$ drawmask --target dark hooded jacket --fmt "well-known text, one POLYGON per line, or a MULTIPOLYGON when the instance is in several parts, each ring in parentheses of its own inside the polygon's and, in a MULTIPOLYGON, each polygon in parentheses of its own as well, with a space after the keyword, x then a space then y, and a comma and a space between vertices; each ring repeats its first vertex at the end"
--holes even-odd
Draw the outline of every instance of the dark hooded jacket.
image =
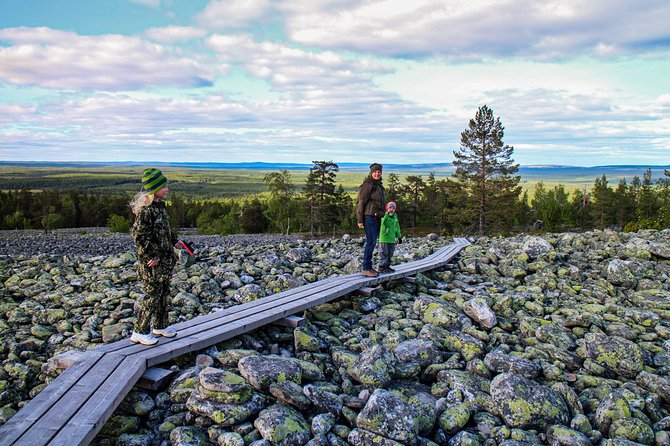
POLYGON ((369 215, 380 219, 385 213, 385 191, 381 180, 374 180, 372 177, 368 176, 359 188, 356 211, 358 223, 364 223, 364 217, 369 215))

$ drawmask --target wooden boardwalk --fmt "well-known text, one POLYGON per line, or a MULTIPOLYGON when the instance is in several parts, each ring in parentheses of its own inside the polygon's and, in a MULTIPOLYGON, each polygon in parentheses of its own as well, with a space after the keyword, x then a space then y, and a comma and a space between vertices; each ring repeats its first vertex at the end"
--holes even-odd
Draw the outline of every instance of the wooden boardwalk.
POLYGON ((470 244, 466 239, 456 238, 453 243, 442 248, 425 258, 395 266, 395 272, 372 278, 363 276, 359 273, 329 278, 189 320, 172 326, 178 331, 178 336, 170 339, 161 338, 158 344, 148 347, 123 340, 88 351, 0 428, 0 446, 21 445, 33 446, 48 445, 86 445, 90 443, 117 407, 148 368, 193 351, 197 351, 318 305, 338 298, 362 288, 414 275, 420 272, 441 267, 453 259, 462 249, 470 244))

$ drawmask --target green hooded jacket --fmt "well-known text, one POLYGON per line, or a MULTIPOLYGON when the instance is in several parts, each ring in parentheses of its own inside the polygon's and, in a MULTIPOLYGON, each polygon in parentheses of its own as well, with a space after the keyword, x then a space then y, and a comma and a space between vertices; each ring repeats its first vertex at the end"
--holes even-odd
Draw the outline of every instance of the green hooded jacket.
POLYGON ((401 237, 400 226, 398 218, 396 213, 392 213, 386 212, 384 216, 382 217, 381 222, 379 239, 379 243, 396 243, 396 239, 401 237))

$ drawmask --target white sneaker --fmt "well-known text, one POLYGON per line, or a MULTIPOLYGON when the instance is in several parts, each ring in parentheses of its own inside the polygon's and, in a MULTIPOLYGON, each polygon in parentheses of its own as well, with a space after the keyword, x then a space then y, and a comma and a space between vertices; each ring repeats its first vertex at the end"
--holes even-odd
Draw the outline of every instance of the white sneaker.
POLYGON ((176 337, 177 333, 171 329, 166 327, 166 328, 157 329, 157 328, 152 329, 152 330, 151 334, 155 336, 162 336, 168 338, 176 337))
POLYGON ((135 343, 139 343, 143 345, 153 345, 157 343, 159 339, 155 338, 152 334, 143 334, 135 332, 133 332, 130 338, 131 341, 135 343))

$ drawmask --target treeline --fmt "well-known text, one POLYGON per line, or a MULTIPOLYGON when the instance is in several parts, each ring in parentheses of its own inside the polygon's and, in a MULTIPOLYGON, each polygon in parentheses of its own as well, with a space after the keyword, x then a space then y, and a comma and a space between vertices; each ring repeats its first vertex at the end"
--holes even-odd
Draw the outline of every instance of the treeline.
MULTIPOLYGON (((303 187, 294 186, 290 172, 285 170, 268 174, 264 178, 270 197, 241 199, 206 200, 183 199, 172 190, 168 207, 173 225, 180 228, 195 228, 202 234, 264 233, 326 233, 356 231, 355 198, 347 194, 337 182, 338 165, 332 162, 316 161, 303 187)), ((492 227, 491 232, 527 231, 531 229, 543 229, 549 232, 613 227, 628 231, 647 228, 662 229, 670 227, 670 172, 666 171, 664 178, 654 179, 649 168, 641 178, 635 176, 629 184, 624 178, 612 186, 605 176, 595 179, 592 189, 567 192, 563 184, 549 188, 538 182, 531 194, 523 193, 517 196, 512 205, 500 210, 500 218, 506 222, 492 227)), ((130 195, 101 195, 71 190, 34 192, 23 190, 0 192, 0 229, 45 229, 111 226, 115 230, 126 231, 133 220, 129 205, 130 195)), ((479 222, 468 210, 468 192, 458 180, 451 178, 437 180, 433 174, 408 176, 402 182, 397 174, 391 172, 384 177, 387 199, 398 202, 398 213, 403 228, 452 234, 477 232, 479 222)))

